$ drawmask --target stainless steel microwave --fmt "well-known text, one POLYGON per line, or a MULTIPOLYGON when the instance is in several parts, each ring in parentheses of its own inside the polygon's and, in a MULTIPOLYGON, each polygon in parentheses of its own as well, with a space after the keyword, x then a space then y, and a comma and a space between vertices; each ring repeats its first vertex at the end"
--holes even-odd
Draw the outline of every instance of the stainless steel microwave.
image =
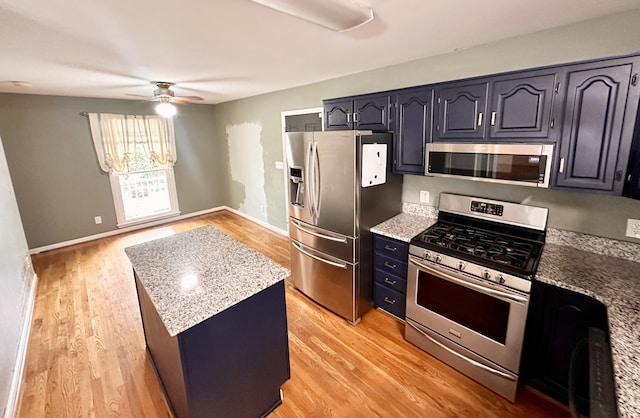
POLYGON ((425 175, 464 179, 547 188, 549 183, 554 146, 550 144, 516 144, 440 143, 428 143, 425 149, 425 175))

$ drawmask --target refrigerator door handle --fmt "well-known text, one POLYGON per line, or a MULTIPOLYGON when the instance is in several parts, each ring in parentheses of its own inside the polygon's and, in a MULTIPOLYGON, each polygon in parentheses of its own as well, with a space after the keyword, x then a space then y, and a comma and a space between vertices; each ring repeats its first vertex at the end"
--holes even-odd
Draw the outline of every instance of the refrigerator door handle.
POLYGON ((320 180, 321 182, 320 164, 317 144, 314 140, 313 154, 314 162, 313 167, 314 173, 313 177, 314 195, 314 204, 315 218, 314 223, 317 223, 318 218, 319 214, 321 201, 320 202, 321 188, 320 180))
POLYGON ((300 252, 307 256, 319 261, 336 267, 341 268, 346 270, 347 268, 347 264, 345 263, 340 263, 334 262, 312 254, 304 250, 299 244, 294 241, 291 241, 292 245, 300 252))
POLYGON ((346 238, 342 238, 334 237, 319 233, 303 227, 296 222, 296 221, 292 219, 291 224, 298 229, 304 232, 320 238, 329 240, 337 242, 346 243, 347 239, 346 238))
POLYGON ((315 217, 313 192, 314 192, 311 166, 312 162, 312 158, 313 142, 310 142, 305 157, 305 167, 306 179, 308 183, 307 190, 307 195, 309 199, 309 211, 312 219, 315 224, 315 217))

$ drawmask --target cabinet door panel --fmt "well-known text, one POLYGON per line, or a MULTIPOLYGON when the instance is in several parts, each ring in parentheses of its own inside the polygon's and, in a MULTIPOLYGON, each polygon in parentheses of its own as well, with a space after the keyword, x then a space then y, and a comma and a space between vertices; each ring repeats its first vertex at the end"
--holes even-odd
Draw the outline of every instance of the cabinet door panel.
POLYGON ((485 119, 485 112, 487 93, 487 82, 477 84, 449 86, 438 90, 438 118, 434 140, 463 139, 483 139, 484 135, 485 119))
POLYGON ((395 143, 394 171, 398 173, 417 174, 424 174, 425 168, 425 160, 424 151, 425 143, 430 142, 431 130, 432 89, 413 92, 404 93, 397 96, 397 104, 398 114, 397 118, 398 132, 394 139, 395 143))
POLYGON ((567 100, 565 107, 565 121, 563 126, 559 166, 555 185, 560 186, 609 191, 614 190, 618 153, 621 143, 626 104, 632 64, 596 69, 569 71, 567 100))
POLYGON ((365 130, 384 131, 388 131, 390 102, 389 95, 382 95, 378 96, 356 99, 354 104, 356 125, 357 129, 365 130))
POLYGON ((353 100, 344 100, 342 101, 326 101, 323 106, 324 116, 325 130, 349 130, 353 129, 352 115, 353 111, 353 100))
POLYGON ((555 139, 556 135, 551 132, 551 120, 554 91, 556 80, 556 74, 546 74, 546 75, 522 77, 493 83, 490 104, 491 113, 489 117, 490 128, 488 137, 498 139, 525 139, 532 138, 544 140, 555 139))

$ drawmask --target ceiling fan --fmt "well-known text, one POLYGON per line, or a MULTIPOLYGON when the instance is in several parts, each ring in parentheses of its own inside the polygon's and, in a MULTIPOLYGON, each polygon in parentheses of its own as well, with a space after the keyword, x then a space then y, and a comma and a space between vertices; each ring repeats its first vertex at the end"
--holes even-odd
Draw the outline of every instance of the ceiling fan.
MULTIPOLYGON (((157 89, 155 89, 152 96, 148 98, 149 101, 158 103, 155 107, 156 113, 164 117, 171 117, 175 115, 177 111, 174 104, 184 104, 203 100, 203 98, 198 96, 176 96, 174 92, 170 88, 176 83, 160 81, 154 81, 150 83, 156 85, 157 89)), ((140 96, 138 95, 129 94, 132 96, 140 96)))

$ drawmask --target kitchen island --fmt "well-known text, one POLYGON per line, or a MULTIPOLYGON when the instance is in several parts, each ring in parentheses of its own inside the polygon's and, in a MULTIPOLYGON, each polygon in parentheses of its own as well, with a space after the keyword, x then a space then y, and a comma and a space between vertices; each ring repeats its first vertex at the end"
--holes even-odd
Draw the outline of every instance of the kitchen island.
MULTIPOLYGON (((621 417, 637 417, 640 410, 640 323, 640 245, 632 243, 548 228, 546 242, 536 275, 536 280, 593 297, 606 305, 610 332, 610 340, 615 378, 618 409, 621 417)), ((372 232, 409 243, 412 237, 435 222, 432 216, 420 216, 414 208, 418 205, 404 203, 403 213, 371 228, 372 232)))
POLYGON ((174 414, 178 417, 263 417, 281 403, 280 387, 290 376, 284 285, 284 278, 290 274, 288 270, 211 226, 206 226, 124 249, 133 267, 147 349, 174 414))

